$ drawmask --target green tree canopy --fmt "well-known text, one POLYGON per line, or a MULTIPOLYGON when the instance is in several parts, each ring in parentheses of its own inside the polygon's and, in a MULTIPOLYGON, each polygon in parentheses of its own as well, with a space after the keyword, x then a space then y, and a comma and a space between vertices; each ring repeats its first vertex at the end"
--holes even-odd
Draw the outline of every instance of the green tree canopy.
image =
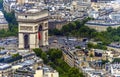
POLYGON ((71 77, 84 77, 82 73, 79 73, 79 69, 75 68, 70 68, 68 72, 68 76, 71 77))
POLYGON ((36 53, 36 55, 39 57, 41 57, 42 51, 40 48, 36 48, 32 50, 36 53))
POLYGON ((120 58, 114 58, 114 61, 113 59, 112 63, 116 63, 114 62, 120 63, 120 58))
POLYGON ((0 0, 0 9, 3 9, 3 0, 0 0))
POLYGON ((62 57, 62 51, 58 49, 51 49, 48 51, 49 57, 52 61, 54 61, 62 57))
POLYGON ((43 58, 45 65, 48 61, 48 58, 46 52, 42 52, 41 55, 42 60, 43 58))

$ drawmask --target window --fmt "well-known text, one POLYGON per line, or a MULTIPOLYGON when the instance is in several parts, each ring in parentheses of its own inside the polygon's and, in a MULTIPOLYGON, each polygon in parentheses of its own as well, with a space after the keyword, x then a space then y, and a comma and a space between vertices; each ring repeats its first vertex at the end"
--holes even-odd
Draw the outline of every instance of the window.
POLYGON ((27 18, 27 15, 25 15, 25 18, 27 18))

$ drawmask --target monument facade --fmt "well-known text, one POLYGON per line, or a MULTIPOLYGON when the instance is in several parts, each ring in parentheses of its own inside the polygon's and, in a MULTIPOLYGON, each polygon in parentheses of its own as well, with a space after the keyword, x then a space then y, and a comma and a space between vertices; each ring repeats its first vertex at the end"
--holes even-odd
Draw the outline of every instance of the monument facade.
POLYGON ((29 10, 23 13, 17 13, 18 17, 17 18, 19 25, 19 48, 29 49, 38 48, 42 46, 44 46, 48 45, 48 11, 44 10, 41 10, 41 11, 37 9, 33 9, 29 10))

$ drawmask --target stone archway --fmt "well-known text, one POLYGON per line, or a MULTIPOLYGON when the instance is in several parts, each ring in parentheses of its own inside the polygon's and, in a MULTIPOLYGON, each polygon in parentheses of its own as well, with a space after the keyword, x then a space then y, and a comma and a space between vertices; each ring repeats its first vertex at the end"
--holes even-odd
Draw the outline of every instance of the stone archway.
POLYGON ((39 32, 42 31, 42 25, 39 25, 38 30, 39 32))
POLYGON ((40 48, 40 41, 42 37, 41 33, 42 29, 42 25, 39 25, 38 30, 38 34, 39 46, 40 48))
POLYGON ((41 36, 42 26, 41 24, 38 28, 38 39, 41 40, 41 36))
POLYGON ((29 34, 24 34, 24 47, 25 49, 29 49, 29 34))

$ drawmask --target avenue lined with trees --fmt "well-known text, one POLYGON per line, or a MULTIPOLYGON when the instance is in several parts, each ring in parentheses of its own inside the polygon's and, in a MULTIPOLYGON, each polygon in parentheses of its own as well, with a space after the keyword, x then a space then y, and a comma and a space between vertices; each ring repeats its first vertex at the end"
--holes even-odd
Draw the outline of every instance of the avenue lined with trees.
POLYGON ((79 72, 79 69, 78 69, 74 67, 70 67, 67 63, 66 65, 66 61, 65 63, 63 59, 62 51, 58 49, 49 49, 48 52, 45 52, 40 49, 41 48, 35 48, 37 49, 33 49, 33 50, 36 54, 38 57, 42 58, 45 64, 49 65, 54 69, 58 71, 60 75, 60 77, 84 77, 83 73, 79 72))

